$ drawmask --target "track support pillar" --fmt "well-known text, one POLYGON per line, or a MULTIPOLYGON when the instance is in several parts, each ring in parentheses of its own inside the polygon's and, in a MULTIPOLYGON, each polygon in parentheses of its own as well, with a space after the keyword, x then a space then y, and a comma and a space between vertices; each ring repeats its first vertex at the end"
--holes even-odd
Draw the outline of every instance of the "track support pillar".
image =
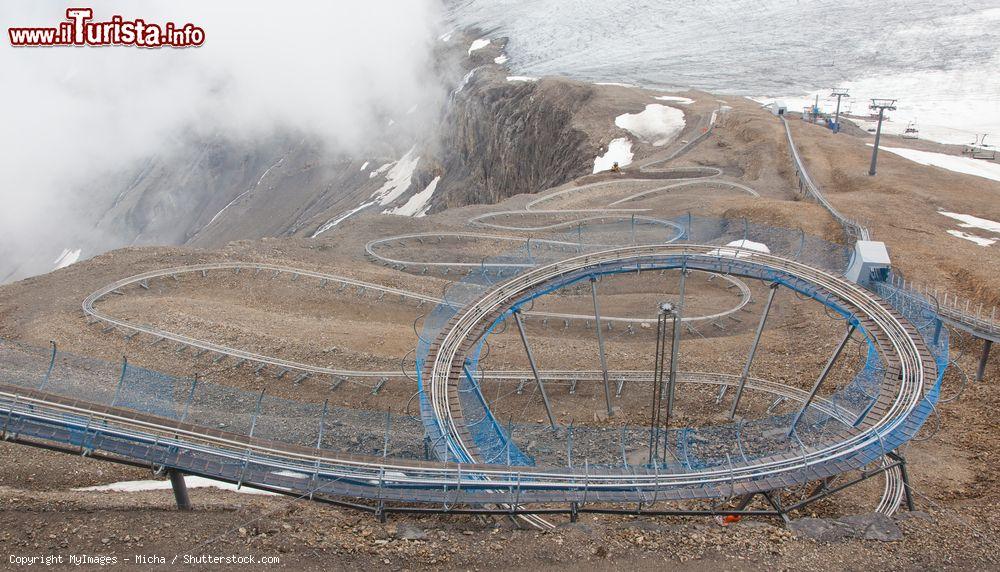
POLYGON ((899 463, 900 471, 904 486, 904 496, 908 511, 913 512, 915 511, 915 506, 911 490, 907 466, 907 463, 904 457, 898 453, 894 452, 890 454, 890 458, 894 458, 899 463))
POLYGON ((794 417, 788 432, 788 436, 791 436, 795 431, 797 425, 815 397, 820 387, 832 369, 832 367, 843 351, 857 327, 857 324, 851 324, 846 334, 829 360, 814 384, 807 398, 804 402, 801 408, 794 417))
POLYGON ((664 421, 665 428, 669 423, 670 417, 672 416, 675 399, 675 391, 678 367, 678 360, 681 337, 681 323, 683 319, 683 309, 685 294, 685 288, 686 276, 688 273, 686 265, 681 267, 681 272, 679 284, 679 296, 677 305, 673 309, 672 337, 671 356, 668 378, 667 402, 666 417, 664 421))
POLYGON ((984 376, 988 358, 993 344, 992 340, 984 340, 983 349, 977 370, 976 381, 982 381, 984 376))
POLYGON ((664 460, 668 451, 667 439, 669 422, 673 409, 681 329, 682 312, 687 271, 686 266, 681 268, 679 288, 679 299, 677 305, 667 302, 661 303, 658 317, 656 347, 655 351, 651 422, 650 427, 649 464, 657 463, 660 435, 662 431, 664 441, 664 460), (666 322, 671 319, 672 337, 671 358, 668 373, 664 370, 663 362, 666 354, 666 322), (666 411, 662 412, 662 403, 666 392, 666 411), (667 373, 667 381, 664 385, 663 376, 667 373))
POLYGON ((607 413, 609 417, 613 415, 613 410, 611 400, 609 379, 604 340, 602 330, 601 319, 597 294, 596 277, 591 277, 590 282, 595 318, 596 332, 597 336, 600 362, 602 372, 607 413))
POLYGON ((555 430, 557 426, 545 388, 537 368, 535 360, 528 341, 519 310, 513 312, 518 331, 528 359, 530 367, 543 400, 543 404, 552 429, 555 430))
POLYGON ((185 511, 191 511, 192 507, 183 473, 175 469, 170 469, 168 473, 175 500, 178 510, 185 511))
MULTIPOLYGON (((773 283, 770 287, 768 295, 755 336, 748 354, 747 360, 742 371, 738 384, 729 416, 730 420, 734 419, 736 413, 755 357, 767 318, 779 285, 778 283, 773 283)), ((720 399, 724 394, 726 385, 720 391, 720 399)))
POLYGON ((768 502, 784 522, 787 525, 791 520, 786 511, 782 506, 779 498, 778 498, 771 492, 764 492, 763 495, 768 502))

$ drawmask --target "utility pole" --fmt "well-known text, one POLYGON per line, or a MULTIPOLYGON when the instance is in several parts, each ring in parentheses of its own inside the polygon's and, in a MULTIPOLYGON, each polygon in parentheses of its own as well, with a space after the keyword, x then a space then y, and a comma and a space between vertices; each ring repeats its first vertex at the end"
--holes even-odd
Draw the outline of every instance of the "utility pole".
POLYGON ((875 140, 869 173, 870 176, 876 176, 877 159, 880 139, 885 110, 893 111, 896 110, 895 99, 872 99, 871 110, 878 110, 879 114, 875 140))
POLYGON ((834 124, 838 126, 838 132, 839 130, 839 119, 841 107, 841 99, 844 97, 849 97, 848 89, 844 88, 834 88, 831 93, 831 97, 836 97, 837 101, 834 124))

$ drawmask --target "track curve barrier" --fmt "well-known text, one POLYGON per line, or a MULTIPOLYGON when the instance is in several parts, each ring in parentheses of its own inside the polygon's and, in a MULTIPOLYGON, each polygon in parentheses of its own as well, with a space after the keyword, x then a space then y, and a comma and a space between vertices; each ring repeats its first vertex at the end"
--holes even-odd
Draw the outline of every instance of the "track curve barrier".
MULTIPOLYGON (((852 382, 832 397, 827 411, 811 411, 809 425, 815 432, 805 439, 801 435, 762 446, 760 440, 765 435, 775 436, 790 425, 787 414, 723 427, 675 429, 665 441, 675 444, 671 453, 675 462, 657 468, 665 473, 681 473, 724 465, 735 475, 749 458, 766 459, 768 464, 800 459, 807 474, 810 454, 826 437, 834 441, 842 439, 871 452, 856 439, 867 439, 884 455, 917 431, 936 401, 940 375, 947 363, 947 346, 939 336, 932 351, 925 348, 924 335, 935 319, 927 307, 907 301, 901 313, 920 322, 916 326, 890 306, 881 323, 893 325, 894 332, 880 342, 870 325, 860 326, 869 335, 860 370, 852 382), (906 411, 893 428, 869 418, 882 415, 893 376, 904 370, 924 380, 914 385, 900 384, 895 404, 909 400, 899 411, 906 411), (908 355, 887 362, 879 355, 890 346, 897 348, 909 344, 908 355), (867 433, 868 437, 844 437, 851 432, 867 433)), ((521 276, 502 282, 490 279, 490 270, 483 270, 453 287, 446 296, 451 303, 441 305, 427 321, 418 355, 423 416, 440 458, 458 462, 477 461, 532 466, 544 438, 536 433, 516 438, 525 428, 507 428, 493 417, 477 384, 488 372, 477 371, 478 356, 489 333, 518 307, 530 303, 531 297, 517 298, 510 289, 521 280, 521 276), (479 311, 484 318, 468 323, 468 312, 479 311), (493 303, 494 291, 504 291, 508 297, 493 303), (469 335, 455 342, 451 337, 461 329, 469 335), (523 450, 517 442, 532 443, 535 450, 523 450), (440 358, 447 348, 455 351, 440 358), (463 363, 470 373, 462 373, 463 363)), ((864 307, 871 310, 880 304, 871 292, 815 268, 748 250, 701 246, 667 245, 633 248, 683 252, 685 256, 666 262, 650 262, 648 269, 687 267, 780 282, 806 296, 814 297, 840 315, 856 318, 864 307), (764 258, 779 266, 764 271, 747 267, 754 258, 764 258), (795 277, 778 275, 776 268, 796 268, 795 277)), ((551 267, 578 273, 553 285, 530 284, 544 292, 601 274, 635 271, 644 262, 628 259, 628 248, 559 260, 551 267), (578 269, 571 266, 579 259, 586 262, 578 269)), ((600 429, 575 428, 578 440, 595 445, 584 457, 592 463, 621 451, 625 460, 626 442, 637 442, 646 429, 611 431, 599 438, 600 429)), ((854 462, 830 458, 831 467, 858 467, 854 462)), ((715 383, 726 383, 718 377, 706 374, 715 383)), ((546 269, 540 268, 524 273, 527 277, 546 269)), ((782 475, 786 486, 794 476, 782 475)), ((898 487, 890 496, 898 503, 898 487)))

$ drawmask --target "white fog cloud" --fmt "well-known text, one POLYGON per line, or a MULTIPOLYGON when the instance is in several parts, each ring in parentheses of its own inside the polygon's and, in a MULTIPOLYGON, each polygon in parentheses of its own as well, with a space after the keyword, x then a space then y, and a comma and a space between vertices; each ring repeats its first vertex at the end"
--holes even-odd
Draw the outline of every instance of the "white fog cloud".
POLYGON ((334 151, 356 149, 385 124, 385 117, 402 116, 412 108, 432 110, 437 92, 427 75, 440 14, 437 0, 297 1, 274 2, 252 1, 142 1, 94 2, 94 20, 107 20, 114 14, 156 22, 193 23, 205 29, 206 41, 202 47, 188 49, 116 47, 11 48, 6 36, 7 26, 54 26, 75 2, 39 1, 5 2, 0 8, 4 39, 0 44, 0 107, 5 111, 0 143, 0 256, 15 257, 45 243, 53 252, 49 258, 74 245, 59 242, 73 227, 77 186, 99 174, 127 167, 131 161, 168 151, 184 133, 217 134, 249 138, 265 136, 276 129, 297 130, 321 139, 334 151))

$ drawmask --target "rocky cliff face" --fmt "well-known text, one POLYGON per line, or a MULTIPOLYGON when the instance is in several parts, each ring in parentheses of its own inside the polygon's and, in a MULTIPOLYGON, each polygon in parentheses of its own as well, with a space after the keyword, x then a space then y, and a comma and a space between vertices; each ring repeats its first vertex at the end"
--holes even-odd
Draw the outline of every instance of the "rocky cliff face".
POLYGON ((440 144, 441 166, 446 175, 439 186, 434 209, 480 203, 494 203, 517 193, 534 193, 586 174, 597 150, 586 134, 573 126, 573 110, 584 104, 593 94, 588 87, 568 82, 554 81, 509 81, 496 70, 484 70, 456 98, 446 115, 440 144))

